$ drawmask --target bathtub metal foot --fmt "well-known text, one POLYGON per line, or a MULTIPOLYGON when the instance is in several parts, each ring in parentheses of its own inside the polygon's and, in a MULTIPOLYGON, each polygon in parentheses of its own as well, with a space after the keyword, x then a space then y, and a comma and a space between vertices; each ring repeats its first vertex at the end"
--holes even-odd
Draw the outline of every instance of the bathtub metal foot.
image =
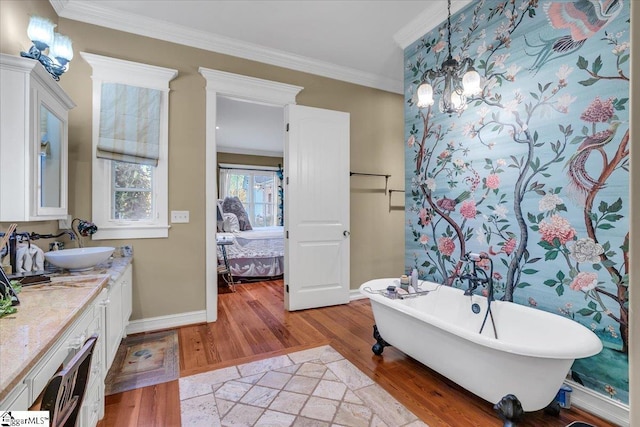
POLYGON ((390 346, 381 336, 378 330, 377 325, 373 324, 373 336, 375 340, 376 338, 376 344, 373 345, 372 350, 375 355, 381 355, 385 346, 390 346))
POLYGON ((561 411, 561 407, 558 401, 554 400, 543 410, 545 414, 558 417, 559 416, 561 411))
POLYGON ((498 412, 499 417, 504 421, 504 427, 515 427, 517 422, 518 422, 524 413, 521 403, 515 395, 510 394, 503 397, 501 401, 494 405, 494 409, 498 412))

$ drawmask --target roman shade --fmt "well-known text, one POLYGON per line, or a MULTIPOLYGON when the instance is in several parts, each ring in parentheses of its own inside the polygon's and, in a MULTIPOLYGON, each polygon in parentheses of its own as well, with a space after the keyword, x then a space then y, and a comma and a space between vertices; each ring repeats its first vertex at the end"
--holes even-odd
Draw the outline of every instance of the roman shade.
POLYGON ((96 157, 112 160, 157 166, 159 157, 160 118, 162 91, 116 83, 102 83, 101 92, 99 137, 96 157))

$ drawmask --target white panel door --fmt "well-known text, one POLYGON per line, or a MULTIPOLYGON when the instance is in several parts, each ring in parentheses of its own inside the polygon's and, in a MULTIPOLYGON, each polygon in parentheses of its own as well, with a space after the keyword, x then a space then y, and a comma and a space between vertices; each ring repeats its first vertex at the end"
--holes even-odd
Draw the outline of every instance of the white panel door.
POLYGON ((285 109, 285 117, 289 127, 285 143, 285 229, 288 235, 285 239, 285 308, 290 311, 317 307, 349 303, 349 276, 349 164, 350 139, 349 134, 349 113, 340 112, 289 104, 285 109))

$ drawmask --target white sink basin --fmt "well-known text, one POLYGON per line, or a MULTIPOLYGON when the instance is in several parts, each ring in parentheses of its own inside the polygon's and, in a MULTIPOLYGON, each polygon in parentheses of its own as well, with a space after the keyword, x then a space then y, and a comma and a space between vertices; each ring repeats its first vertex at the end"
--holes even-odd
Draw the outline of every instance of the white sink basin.
POLYGON ((85 248, 77 248, 46 252, 44 255, 46 260, 55 266, 73 271, 79 271, 88 270, 96 265, 105 261, 111 256, 115 249, 114 247, 89 247, 85 248))

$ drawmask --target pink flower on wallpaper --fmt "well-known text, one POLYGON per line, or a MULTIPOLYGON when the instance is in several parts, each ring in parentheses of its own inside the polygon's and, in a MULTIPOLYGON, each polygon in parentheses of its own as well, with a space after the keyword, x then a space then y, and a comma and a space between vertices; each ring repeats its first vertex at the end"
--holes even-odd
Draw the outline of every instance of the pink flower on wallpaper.
POLYGON ((610 98, 604 101, 603 102, 598 95, 596 97, 581 115, 580 118, 585 121, 592 123, 602 122, 606 122, 610 120, 614 114, 613 99, 614 98, 610 98))
POLYGON ((445 159, 451 155, 451 153, 447 150, 443 150, 438 156, 439 159, 445 159))
POLYGON ((443 50, 446 46, 446 45, 445 41, 441 40, 433 47, 434 52, 437 53, 443 50))
POLYGON ((430 216, 428 212, 425 208, 421 208, 418 215, 419 217, 419 224, 425 226, 429 224, 430 220, 430 216))
POLYGON ((489 175, 488 175, 485 181, 486 186, 490 189, 494 190, 500 187, 500 179, 498 175, 496 174, 491 174, 489 175))
POLYGON ((465 218, 468 219, 474 219, 477 213, 476 204, 474 200, 467 200, 461 204, 460 210, 460 214, 465 218))
POLYGON ((438 250, 445 256, 451 256, 453 252, 455 249, 455 244, 451 238, 447 237, 440 237, 438 240, 438 250))
POLYGON ((553 243, 554 238, 557 238, 561 244, 565 244, 574 238, 576 234, 575 230, 567 220, 559 215, 555 214, 551 216, 551 222, 549 223, 543 220, 539 224, 539 231, 543 240, 549 243, 553 243))
POLYGON ((453 211, 455 210, 456 202, 455 200, 444 197, 441 199, 437 200, 436 205, 441 209, 447 211, 453 211))
POLYGON ((414 135, 411 135, 408 140, 407 143, 407 144, 409 147, 413 147, 413 144, 414 146, 416 140, 414 135))
POLYGON ((590 272, 579 272, 573 280, 570 285, 570 289, 577 291, 588 291, 596 288, 598 281, 598 277, 596 273, 590 272))
POLYGON ((511 254, 514 250, 516 246, 516 239, 514 238, 510 238, 510 239, 506 241, 502 248, 502 251, 507 255, 511 255, 511 254))
POLYGON ((494 272, 493 275, 493 279, 496 280, 501 280, 503 277, 500 272, 494 272))
POLYGON ((429 237, 425 234, 421 234, 419 241, 421 245, 427 245, 429 241, 429 237))

